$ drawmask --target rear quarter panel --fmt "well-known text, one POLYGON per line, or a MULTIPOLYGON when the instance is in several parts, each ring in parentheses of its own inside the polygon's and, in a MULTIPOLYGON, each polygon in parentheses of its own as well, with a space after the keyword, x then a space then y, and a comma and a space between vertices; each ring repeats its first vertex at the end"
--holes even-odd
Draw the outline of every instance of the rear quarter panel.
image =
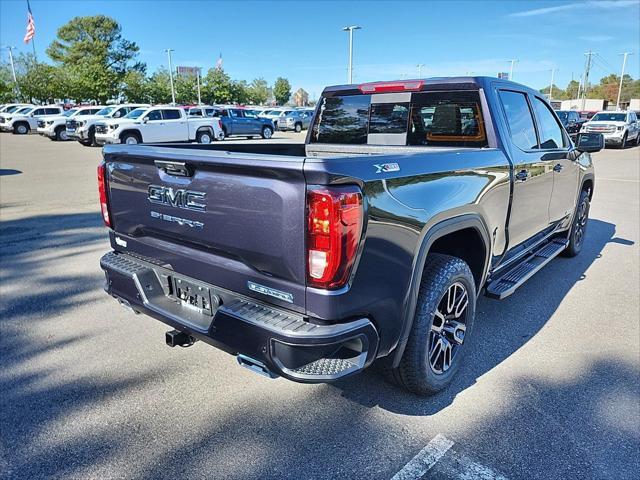
POLYGON ((416 259, 428 232, 442 221, 465 215, 475 215, 483 223, 490 238, 490 248, 493 255, 503 253, 506 243, 505 232, 510 196, 510 164, 500 149, 454 149, 402 155, 367 156, 343 158, 308 159, 305 165, 305 175, 308 184, 328 184, 355 183, 360 185, 366 198, 366 219, 362 249, 349 286, 337 291, 329 292, 307 287, 306 304, 308 313, 319 318, 342 319, 364 315, 369 315, 380 332, 381 342, 379 355, 384 355, 395 347, 402 329, 403 318, 416 259), (378 163, 398 163, 400 170, 396 172, 376 173, 378 163))

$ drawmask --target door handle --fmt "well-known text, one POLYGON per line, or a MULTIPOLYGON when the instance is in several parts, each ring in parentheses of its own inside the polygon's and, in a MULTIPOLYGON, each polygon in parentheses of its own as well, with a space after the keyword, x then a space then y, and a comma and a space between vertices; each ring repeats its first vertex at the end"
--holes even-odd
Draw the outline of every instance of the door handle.
POLYGON ((563 168, 561 164, 557 163, 559 164, 556 164, 553 168, 554 172, 560 172, 562 169, 563 168))
POLYGON ((528 177, 528 171, 526 170, 521 170, 515 175, 516 179, 517 180, 522 181, 526 181, 528 177))

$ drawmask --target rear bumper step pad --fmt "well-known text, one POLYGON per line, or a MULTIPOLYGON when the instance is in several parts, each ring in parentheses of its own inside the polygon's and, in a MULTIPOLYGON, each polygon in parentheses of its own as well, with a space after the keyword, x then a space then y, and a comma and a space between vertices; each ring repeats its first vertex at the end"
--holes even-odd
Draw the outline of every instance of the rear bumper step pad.
POLYGON ((216 286, 204 283, 177 273, 166 267, 122 253, 111 252, 104 255, 100 262, 106 276, 105 290, 111 295, 137 311, 142 312, 194 337, 228 352, 254 359, 278 375, 297 381, 313 383, 334 380, 361 370, 374 360, 378 344, 378 334, 372 323, 364 317, 344 323, 326 324, 311 323, 309 319, 299 314, 274 307, 216 286), (212 315, 184 305, 171 294, 173 276, 193 283, 209 290, 219 303, 212 315))

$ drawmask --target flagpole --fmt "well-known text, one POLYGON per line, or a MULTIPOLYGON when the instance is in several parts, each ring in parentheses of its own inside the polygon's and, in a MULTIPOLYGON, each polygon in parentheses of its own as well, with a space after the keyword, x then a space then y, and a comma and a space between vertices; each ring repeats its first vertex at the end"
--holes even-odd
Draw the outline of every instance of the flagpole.
MULTIPOLYGON (((32 43, 32 47, 34 56, 34 64, 38 63, 37 62, 37 56, 35 46, 35 39, 34 41, 35 33, 35 29, 32 37, 28 40, 32 43)), ((29 0, 27 0, 28 11, 31 18, 32 20, 33 18, 33 14, 31 9, 29 0)))

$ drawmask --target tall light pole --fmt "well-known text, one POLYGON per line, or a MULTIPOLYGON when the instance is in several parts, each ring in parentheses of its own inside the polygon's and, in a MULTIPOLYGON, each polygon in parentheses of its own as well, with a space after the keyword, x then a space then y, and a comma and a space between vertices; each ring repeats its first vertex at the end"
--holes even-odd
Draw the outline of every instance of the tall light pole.
POLYGON ((15 90, 16 90, 16 94, 19 95, 19 89, 16 76, 14 62, 13 58, 12 51, 15 47, 9 46, 4 47, 8 50, 9 54, 10 63, 11 67, 15 90))
POLYGON ((348 78, 348 83, 351 84, 353 83, 353 74, 352 76, 353 68, 353 31, 363 28, 356 25, 346 26, 341 30, 349 32, 349 55, 348 78))
POLYGON ((196 73, 197 81, 197 89, 198 101, 198 105, 202 105, 201 99, 200 80, 200 67, 197 67, 196 73))
POLYGON ((616 108, 619 109, 620 107, 621 92, 623 84, 624 74, 625 69, 628 56, 634 54, 631 52, 624 52, 619 55, 623 55, 623 61, 621 75, 618 94, 616 104, 616 108))
POLYGON ((170 81, 172 97, 172 104, 176 104, 175 95, 174 85, 173 78, 173 74, 171 56, 171 52, 175 50, 171 49, 167 49, 164 51, 166 51, 168 55, 169 69, 170 77, 170 81))
POLYGON ((520 60, 514 59, 509 60, 509 61, 511 65, 510 68, 509 80, 513 81, 513 76, 514 64, 520 60))
POLYGON ((552 99, 553 90, 554 76, 556 70, 557 69, 553 68, 551 70, 551 81, 549 95, 549 101, 553 100, 552 99))
POLYGON ((422 68, 426 66, 425 64, 418 64, 416 65, 418 73, 418 78, 421 78, 421 74, 422 68))

